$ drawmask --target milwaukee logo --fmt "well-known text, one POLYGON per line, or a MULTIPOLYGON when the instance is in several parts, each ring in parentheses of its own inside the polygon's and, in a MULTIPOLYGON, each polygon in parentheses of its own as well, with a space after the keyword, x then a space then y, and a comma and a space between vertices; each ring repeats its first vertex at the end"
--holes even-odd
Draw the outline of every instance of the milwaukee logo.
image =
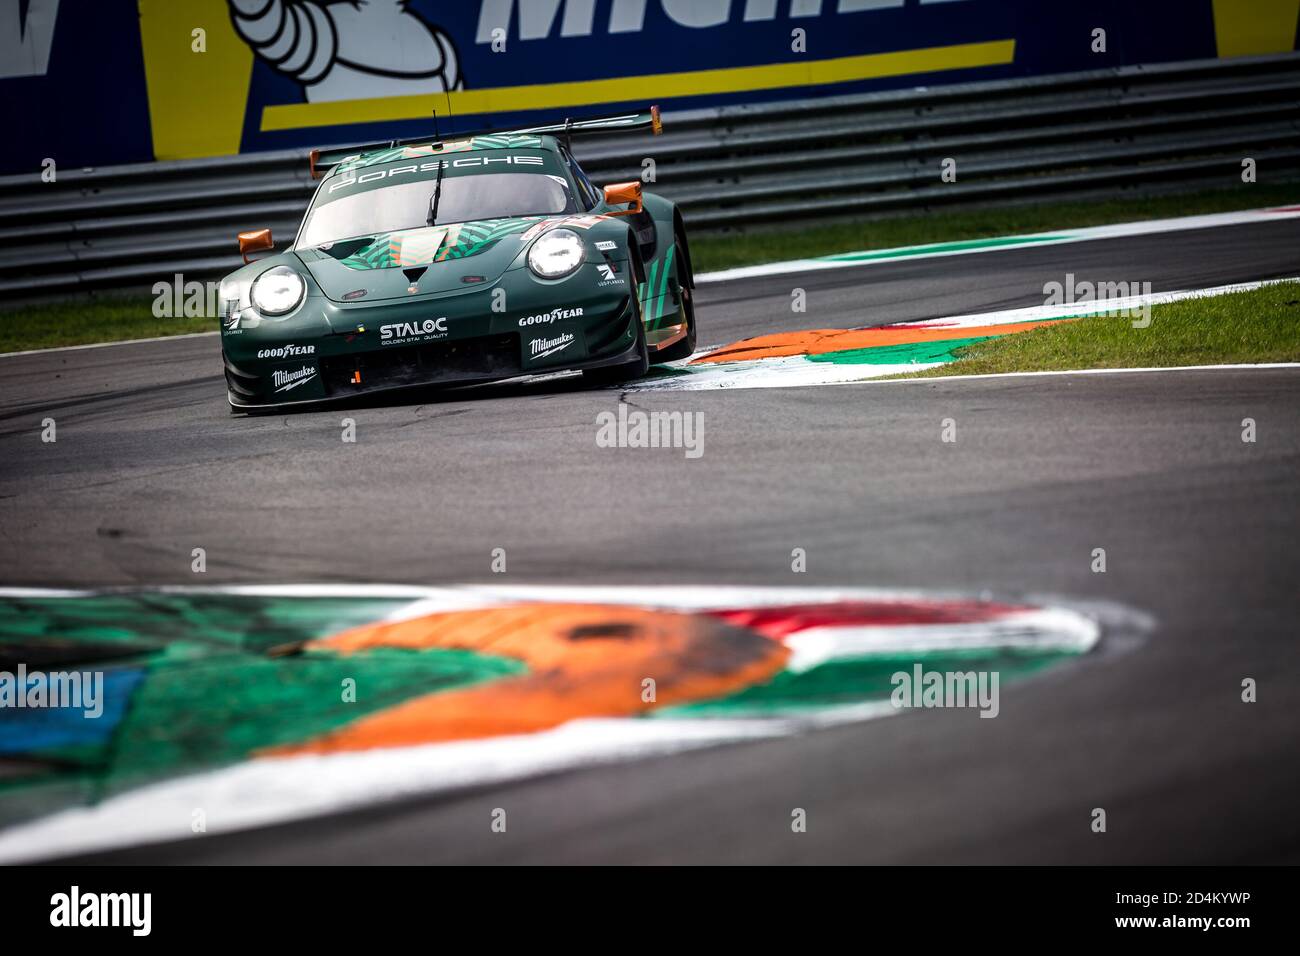
POLYGON ((315 378, 317 374, 316 366, 305 366, 295 370, 277 370, 273 372, 273 383, 276 392, 282 392, 290 390, 315 378))
POLYGON ((535 359, 547 357, 562 351, 575 341, 575 335, 568 333, 563 333, 557 337, 533 339, 530 345, 531 357, 535 359))

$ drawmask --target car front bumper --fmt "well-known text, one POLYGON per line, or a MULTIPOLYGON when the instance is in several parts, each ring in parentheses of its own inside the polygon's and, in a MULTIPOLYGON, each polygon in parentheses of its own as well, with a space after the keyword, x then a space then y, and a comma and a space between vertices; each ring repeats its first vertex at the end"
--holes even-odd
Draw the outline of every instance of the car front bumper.
POLYGON ((223 333, 223 357, 230 405, 236 409, 267 409, 316 404, 400 388, 465 385, 497 381, 530 374, 617 366, 635 359, 639 341, 634 323, 640 319, 631 298, 624 296, 610 307, 584 309, 582 316, 526 325, 516 318, 485 317, 482 322, 451 321, 426 333, 419 321, 376 326, 358 322, 355 332, 322 336, 310 340, 300 335, 293 343, 267 343, 263 336, 237 342, 223 333))

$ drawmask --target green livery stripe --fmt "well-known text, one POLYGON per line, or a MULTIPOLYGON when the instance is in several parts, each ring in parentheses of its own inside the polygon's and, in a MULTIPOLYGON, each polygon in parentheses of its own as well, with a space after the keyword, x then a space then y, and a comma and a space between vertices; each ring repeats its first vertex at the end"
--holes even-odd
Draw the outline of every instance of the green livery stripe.
MULTIPOLYGON (((437 261, 469 257, 485 251, 498 242, 540 221, 535 217, 518 217, 509 219, 474 221, 450 226, 442 244, 436 249, 422 250, 417 260, 408 256, 404 263, 400 256, 403 238, 409 236, 413 242, 424 231, 420 228, 375 236, 368 244, 340 261, 342 265, 355 270, 368 270, 427 264, 437 261)), ((440 226, 432 229, 448 228, 440 226)))
POLYGON ((665 311, 664 303, 676 245, 670 247, 662 260, 655 259, 650 265, 641 295, 643 319, 647 329, 654 329, 659 325, 665 311))
POLYGON ((658 260, 651 262, 642 291, 642 317, 643 323, 648 329, 653 327, 654 323, 653 302, 653 290, 657 280, 658 260))
POLYGON ((667 290, 668 279, 671 269, 676 245, 669 247, 665 258, 660 278, 660 286, 658 296, 656 319, 663 318, 665 297, 667 290))
POLYGON ((494 225, 488 222, 470 222, 462 225, 456 242, 439 257, 445 259, 469 257, 483 251, 502 239, 532 223, 534 220, 517 218, 498 221, 494 225))

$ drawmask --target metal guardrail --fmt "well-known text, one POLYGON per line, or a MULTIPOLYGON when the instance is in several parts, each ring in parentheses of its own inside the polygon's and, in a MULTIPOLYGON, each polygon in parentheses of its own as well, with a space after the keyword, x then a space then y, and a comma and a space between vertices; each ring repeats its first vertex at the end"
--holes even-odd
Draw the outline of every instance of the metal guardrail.
MULTIPOLYGON (((650 188, 680 203, 691 230, 724 229, 1000 200, 1078 195, 1112 189, 1122 195, 1143 189, 1240 183, 1242 157, 1253 157, 1266 180, 1300 177, 1300 54, 1092 71, 1085 73, 665 113, 663 136, 628 135, 574 142, 580 161, 596 183, 639 178, 644 158, 654 158, 656 180, 650 188), (948 157, 956 161, 956 182, 941 182, 940 163, 948 157)), ((314 187, 302 149, 188 161, 59 172, 57 183, 43 184, 38 174, 0 178, 0 298, 56 296, 86 289, 146 287, 182 272, 187 280, 216 277, 238 266, 235 232, 269 225, 281 246, 290 242, 314 187)))

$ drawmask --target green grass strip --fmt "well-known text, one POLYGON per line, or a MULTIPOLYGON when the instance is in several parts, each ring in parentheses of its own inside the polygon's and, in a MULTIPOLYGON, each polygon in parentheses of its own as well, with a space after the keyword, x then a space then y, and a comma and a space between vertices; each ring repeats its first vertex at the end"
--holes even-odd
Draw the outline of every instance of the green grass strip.
POLYGON ((1092 316, 972 343, 956 349, 958 361, 914 374, 920 377, 971 374, 1106 368, 1168 367, 1198 365, 1300 362, 1300 282, 1287 282, 1220 296, 1185 300, 1153 306, 1148 328, 1134 328, 1131 316, 1092 316))

